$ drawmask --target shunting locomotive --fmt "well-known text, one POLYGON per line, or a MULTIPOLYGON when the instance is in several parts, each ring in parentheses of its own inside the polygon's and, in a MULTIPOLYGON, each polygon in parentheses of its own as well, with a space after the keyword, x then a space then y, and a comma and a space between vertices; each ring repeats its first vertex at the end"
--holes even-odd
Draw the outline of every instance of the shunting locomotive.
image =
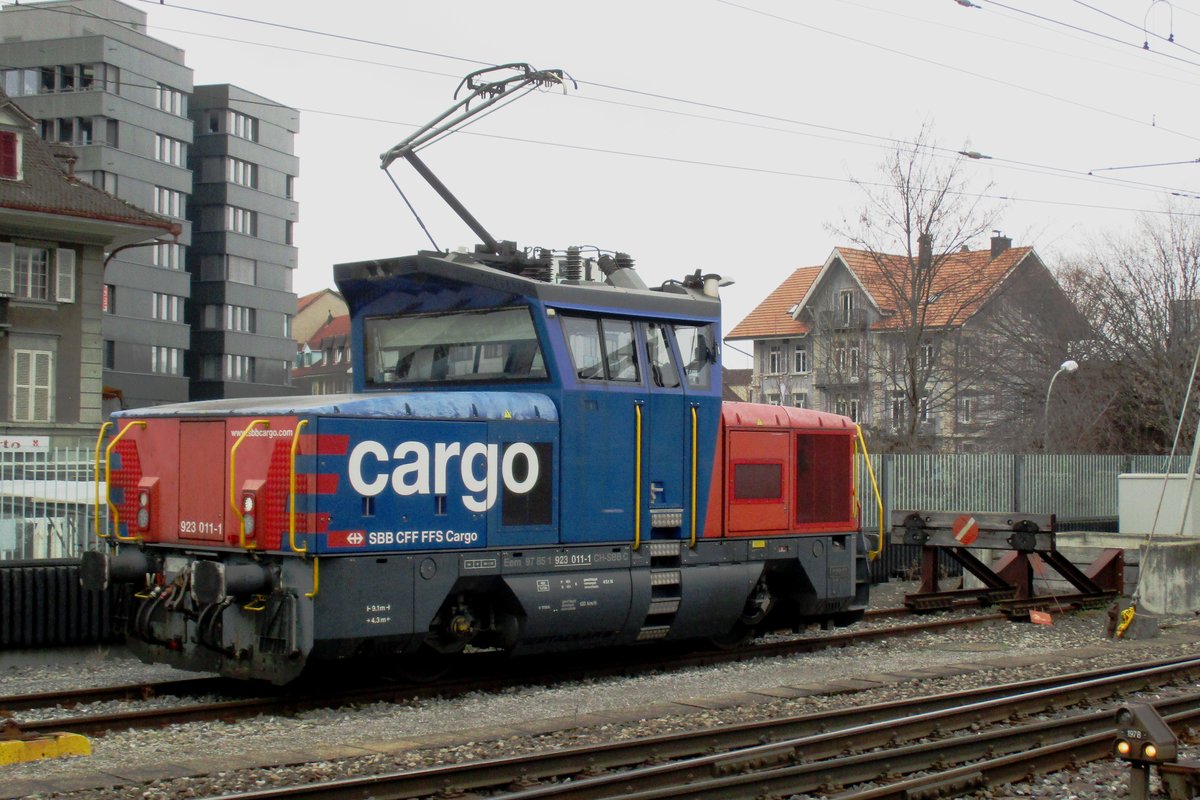
MULTIPOLYGON (((448 113, 384 155, 385 165, 404 157, 428 178, 484 241, 471 253, 429 252, 335 266, 335 281, 351 312, 353 392, 343 395, 197 402, 118 412, 96 448, 111 523, 102 547, 83 556, 84 586, 123 585, 123 622, 130 648, 144 661, 286 684, 312 663, 358 658, 410 661, 494 647, 520 654, 684 640, 740 641, 760 631, 861 619, 869 595, 868 552, 859 526, 854 462, 859 429, 845 417, 805 409, 722 401, 719 276, 695 273, 648 288, 627 255, 523 249, 491 238, 415 156, 415 148, 461 120, 448 113)), ((489 81, 490 69, 467 77, 477 111, 521 86, 563 82, 563 73, 507 64, 517 77, 489 81)))

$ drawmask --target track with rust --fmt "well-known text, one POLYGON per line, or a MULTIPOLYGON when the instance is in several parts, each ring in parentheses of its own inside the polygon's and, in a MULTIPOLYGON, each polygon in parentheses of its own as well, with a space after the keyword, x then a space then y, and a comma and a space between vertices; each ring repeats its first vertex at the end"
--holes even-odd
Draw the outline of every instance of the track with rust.
MULTIPOLYGON (((598 654, 581 670, 577 654, 561 658, 513 659, 499 653, 481 652, 459 660, 457 666, 465 673, 429 683, 385 680, 354 690, 306 689, 304 684, 282 688, 209 677, 90 689, 0 697, 0 715, 13 718, 16 711, 62 707, 74 710, 95 702, 169 696, 181 697, 180 704, 162 708, 81 714, 28 722, 14 721, 24 733, 67 732, 89 734, 217 719, 228 720, 266 714, 287 715, 307 710, 376 702, 405 702, 432 696, 447 697, 478 691, 494 691, 530 684, 557 684, 581 679, 632 674, 651 666, 657 671, 704 666, 769 657, 785 656, 957 627, 994 623, 1005 620, 1001 614, 929 619, 903 625, 864 628, 802 638, 784 638, 727 651, 695 651, 664 648, 641 648, 598 654), (213 702, 186 703, 187 696, 217 695, 227 699, 213 702)), ((899 614, 901 610, 888 609, 876 616, 899 614)))
MULTIPOLYGON (((290 798, 408 798, 474 792, 512 800, 606 798, 707 798, 725 800, 844 790, 837 797, 866 799, 954 796, 977 787, 1000 784, 1110 755, 1113 733, 1112 696, 1199 678, 1200 658, 1145 663, 929 697, 722 728, 429 769, 228 795, 243 800, 290 798), (1034 715, 1054 714, 1054 719, 1015 723, 1034 715), (510 792, 516 784, 530 787, 510 792)), ((1166 719, 1177 727, 1200 717, 1200 691, 1179 691, 1154 702, 1166 719)))

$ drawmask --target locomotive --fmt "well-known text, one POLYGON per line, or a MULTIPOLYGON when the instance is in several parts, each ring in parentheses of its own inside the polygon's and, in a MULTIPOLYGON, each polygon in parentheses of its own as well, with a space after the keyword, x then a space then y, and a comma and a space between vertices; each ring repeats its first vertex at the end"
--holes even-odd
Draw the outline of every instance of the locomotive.
MULTIPOLYGON (((85 587, 125 586, 122 616, 129 647, 144 661, 280 683, 294 680, 311 664, 363 657, 413 663, 474 648, 499 648, 518 654, 689 640, 737 643, 761 631, 821 623, 849 624, 862 617, 869 593, 868 551, 858 522, 857 425, 843 416, 796 408, 722 401, 719 276, 698 273, 649 289, 628 256, 519 250, 512 242, 497 242, 462 210, 484 241, 473 253, 434 252, 336 265, 334 278, 351 312, 353 391, 344 395, 204 401, 118 412, 97 445, 97 477, 104 476, 110 526, 103 547, 85 554, 81 570, 85 587)), ((388 154, 422 166, 411 138, 388 154)), ((513 87, 492 82, 474 96, 493 99, 513 87)), ((524 80, 547 80, 546 73, 526 70, 524 80)))

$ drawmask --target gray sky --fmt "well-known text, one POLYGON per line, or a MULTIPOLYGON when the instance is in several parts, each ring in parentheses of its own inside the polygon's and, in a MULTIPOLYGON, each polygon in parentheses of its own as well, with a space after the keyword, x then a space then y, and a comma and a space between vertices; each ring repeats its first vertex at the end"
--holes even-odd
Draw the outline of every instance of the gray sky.
MULTIPOLYGON (((912 138, 927 121, 939 145, 993 156, 966 164, 974 181, 1007 199, 999 227, 1019 245, 1033 245, 1051 266, 1104 232, 1131 230, 1139 210, 1161 211, 1168 190, 1199 193, 1197 163, 1089 173, 1100 168, 1191 161, 1200 155, 1200 0, 977 0, 980 9, 963 7, 955 0, 663 0, 434 2, 189 0, 164 4, 127 0, 148 13, 151 34, 184 48, 197 83, 231 82, 301 110, 297 293, 330 286, 333 263, 405 254, 430 245, 379 166, 378 155, 448 106, 461 76, 484 65, 513 61, 564 69, 581 83, 577 91, 533 93, 422 153, 424 159, 494 236, 528 246, 590 245, 631 253, 649 284, 701 269, 736 279, 724 292, 726 331, 739 321, 796 267, 822 263, 840 241, 826 227, 857 215, 863 195, 848 179, 876 180, 891 138, 912 138), (204 11, 271 22, 265 26, 204 11)), ((443 249, 476 241, 404 162, 391 168, 443 249)), ((1200 200, 1185 196, 1178 208, 1200 214, 1200 200)))

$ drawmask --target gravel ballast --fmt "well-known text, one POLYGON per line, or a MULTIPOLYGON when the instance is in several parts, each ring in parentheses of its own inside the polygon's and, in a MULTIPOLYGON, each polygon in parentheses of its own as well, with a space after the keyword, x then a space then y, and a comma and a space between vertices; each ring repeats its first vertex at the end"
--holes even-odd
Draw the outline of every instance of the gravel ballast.
MULTIPOLYGON (((246 789, 453 762, 725 724, 896 699, 1093 668, 1144 658, 1200 654, 1200 622, 1170 619, 1157 638, 1115 641, 1105 638, 1106 616, 1100 611, 1057 617, 1052 627, 1004 622, 918 635, 837 650, 625 678, 614 678, 402 704, 380 703, 349 709, 311 711, 292 717, 266 717, 229 723, 209 722, 115 733, 92 740, 93 756, 0 767, 0 797, 143 798, 201 797, 246 789)), ((23 664, 0 667, 0 694, 185 676, 176 671, 100 656, 70 667, 23 664)), ((977 793, 969 797, 1102 798, 1125 797, 1126 766, 1106 761, 995 793, 977 793)), ((875 605, 893 605, 909 586, 892 584, 877 590, 875 605)))

